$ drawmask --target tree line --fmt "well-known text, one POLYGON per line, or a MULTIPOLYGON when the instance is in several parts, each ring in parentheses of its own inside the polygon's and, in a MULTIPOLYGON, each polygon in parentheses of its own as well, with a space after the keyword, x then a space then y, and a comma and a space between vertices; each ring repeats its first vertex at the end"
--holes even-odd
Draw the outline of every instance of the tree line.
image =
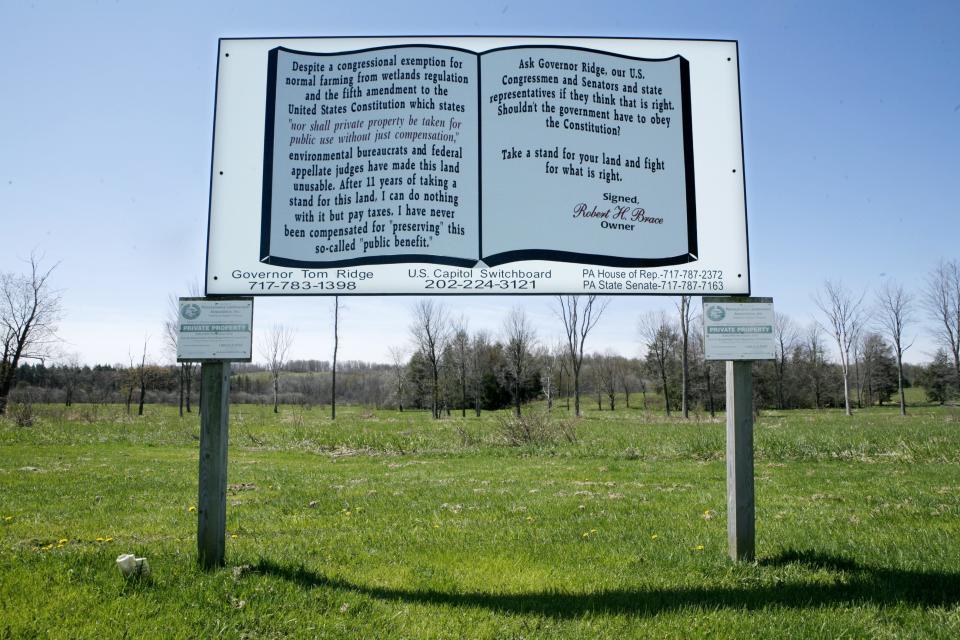
MULTIPOLYGON (((519 416, 525 403, 539 398, 551 410, 559 403, 578 416, 587 401, 604 411, 623 407, 653 409, 686 417, 692 412, 713 414, 722 409, 725 396, 723 363, 704 359, 702 320, 692 297, 679 296, 671 308, 643 313, 636 320, 637 357, 589 350, 590 333, 601 321, 610 299, 594 296, 558 296, 552 304, 560 339, 547 339, 542 327, 535 327, 521 305, 508 310, 498 331, 470 329, 468 318, 454 316, 449 307, 436 299, 422 298, 411 307, 408 338, 390 348, 390 363, 337 361, 336 334, 333 360, 289 360, 294 331, 279 324, 260 334, 258 363, 233 365, 233 401, 272 404, 276 412, 282 404, 330 405, 334 419, 337 402, 429 411, 434 417, 510 407, 519 416)), ((916 293, 890 280, 874 291, 853 291, 836 281, 826 281, 812 299, 817 311, 806 323, 777 312, 775 319, 776 358, 754 364, 755 401, 758 408, 851 408, 895 402, 906 412, 904 388, 922 385, 929 401, 944 403, 960 397, 960 260, 938 262, 916 293), (930 362, 921 366, 904 364, 903 359, 921 330, 931 331, 939 348, 930 362)), ((198 367, 192 363, 165 365, 148 362, 147 344, 125 364, 81 366, 77 355, 59 354, 55 328, 62 314, 60 295, 50 284, 54 268, 44 269, 33 255, 26 274, 0 273, 0 414, 10 399, 19 401, 121 403, 141 414, 149 402, 178 403, 181 413, 191 413, 199 400, 198 367)), ((177 297, 171 296, 163 334, 167 358, 176 352, 177 297)), ((338 303, 333 310, 334 327, 340 318, 338 303)))

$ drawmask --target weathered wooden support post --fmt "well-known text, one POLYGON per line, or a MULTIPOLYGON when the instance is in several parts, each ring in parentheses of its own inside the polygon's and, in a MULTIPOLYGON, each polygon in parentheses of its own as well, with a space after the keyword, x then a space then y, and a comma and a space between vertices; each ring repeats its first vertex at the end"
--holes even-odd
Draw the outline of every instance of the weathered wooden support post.
POLYGON ((754 424, 752 370, 753 361, 775 359, 776 347, 774 339, 775 317, 772 297, 704 297, 704 348, 705 360, 726 360, 726 476, 728 555, 735 561, 752 561, 755 557, 755 505, 753 431, 754 424))
POLYGON ((225 559, 226 506, 230 362, 202 362, 201 371, 203 400, 201 410, 201 426, 199 456, 198 519, 198 561, 205 569, 223 566, 225 559))
POLYGON ((754 486, 753 433, 752 361, 737 360, 726 362, 726 467, 728 551, 730 558, 736 561, 752 561, 755 555, 755 509, 754 486))
POLYGON ((222 566, 225 560, 227 461, 231 362, 251 362, 252 351, 253 298, 210 298, 188 297, 179 299, 177 339, 177 362, 201 362, 201 400, 200 413, 201 425, 199 459, 197 517, 197 547, 199 564, 206 569, 222 566))

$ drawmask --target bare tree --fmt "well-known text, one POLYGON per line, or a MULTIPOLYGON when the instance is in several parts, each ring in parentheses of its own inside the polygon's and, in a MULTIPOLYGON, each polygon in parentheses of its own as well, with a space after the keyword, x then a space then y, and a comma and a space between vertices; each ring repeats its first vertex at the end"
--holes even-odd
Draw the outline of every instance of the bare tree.
POLYGON ((2 352, 0 363, 0 416, 5 413, 9 395, 18 366, 22 360, 43 360, 51 356, 53 345, 57 342, 56 326, 61 314, 61 300, 59 292, 51 288, 49 279, 57 264, 45 270, 41 265, 41 257, 31 253, 28 274, 0 273, 0 348, 2 352))
POLYGON ((529 373, 533 360, 533 350, 537 340, 535 331, 522 307, 517 306, 512 308, 504 322, 503 328, 508 376, 513 384, 514 409, 517 416, 521 416, 521 389, 525 378, 529 373))
POLYGON ((557 392, 561 397, 565 398, 565 408, 569 413, 570 407, 570 402, 569 383, 564 387, 564 380, 570 377, 571 363, 567 351, 567 346, 563 340, 561 340, 555 344, 553 351, 553 359, 555 366, 557 380, 556 387, 557 392))
POLYGON ((785 406, 784 384, 786 373, 786 364, 788 356, 795 348, 799 335, 798 329, 789 316, 779 313, 775 313, 774 326, 776 345, 776 350, 774 362, 777 382, 777 391, 778 409, 783 410, 785 406))
POLYGON ((865 293, 857 297, 840 283, 827 280, 824 284, 824 291, 815 295, 815 303, 826 319, 826 329, 834 338, 838 348, 844 385, 845 412, 848 417, 852 415, 850 399, 849 377, 850 371, 850 351, 857 339, 863 319, 861 306, 865 293))
POLYGON ((608 398, 610 410, 615 412, 616 406, 616 391, 622 368, 619 356, 613 351, 609 349, 601 356, 598 356, 598 362, 600 381, 608 398))
POLYGON ((903 383, 903 354, 912 344, 903 345, 905 327, 913 321, 913 296, 904 290, 903 286, 887 280, 882 286, 877 295, 877 305, 880 312, 878 322, 893 344, 896 359, 898 382, 898 391, 900 406, 900 416, 906 416, 906 410, 905 397, 903 383))
POLYGON ((609 303, 609 299, 599 299, 596 295, 582 296, 558 296, 559 308, 558 314, 563 323, 573 379, 575 415, 579 417, 581 413, 580 394, 580 376, 584 353, 584 344, 588 335, 599 321, 609 303))
POLYGON ((143 415, 148 372, 146 364, 149 337, 145 337, 143 347, 141 359, 136 371, 136 379, 139 389, 138 417, 143 415))
POLYGON ((460 405, 462 418, 466 416, 467 380, 470 361, 470 339, 466 317, 461 317, 452 327, 451 345, 453 361, 460 398, 460 405))
POLYGON ((448 312, 444 307, 430 299, 421 299, 413 308, 413 319, 410 330, 418 349, 429 365, 432 378, 432 414, 435 419, 441 418, 441 404, 440 369, 442 355, 450 341, 451 329, 448 312))
POLYGON ((534 356, 535 360, 540 363, 540 381, 545 400, 547 401, 547 408, 548 412, 552 411, 556 387, 556 371, 559 364, 555 351, 544 345, 541 345, 534 356))
POLYGON ((339 316, 339 296, 334 296, 333 318, 334 320, 334 342, 332 358, 331 393, 331 420, 336 420, 336 388, 337 360, 339 340, 338 326, 339 316))
MULTIPOLYGON (((565 377, 569 370, 569 362, 566 344, 563 340, 559 340, 549 347, 545 346, 541 349, 538 357, 541 363, 542 369, 541 381, 543 390, 548 403, 548 411, 552 410, 554 402, 563 395, 564 389, 563 385, 565 377)), ((569 410, 569 398, 568 396, 566 409, 569 410)))
POLYGON ((952 354, 954 370, 954 382, 960 392, 960 260, 946 261, 941 260, 928 276, 923 301, 930 318, 936 325, 939 342, 952 354))
POLYGON ((691 305, 692 299, 690 296, 680 296, 680 299, 676 306, 679 314, 679 325, 681 345, 680 353, 681 357, 681 409, 683 418, 689 418, 688 398, 689 394, 689 336, 692 317, 691 305))
POLYGON ((403 400, 406 378, 405 372, 407 359, 407 351, 402 347, 390 347, 389 352, 395 378, 397 402, 399 411, 403 413, 403 400))
POLYGON ((453 325, 451 325, 450 338, 445 349, 441 355, 440 364, 441 412, 445 412, 446 416, 450 417, 452 413, 451 408, 453 404, 453 399, 457 392, 458 383, 452 345, 454 337, 453 325))
POLYGON ((863 403, 863 378, 860 365, 863 359, 865 337, 863 334, 863 322, 857 322, 852 329, 851 346, 853 353, 854 377, 857 389, 857 407, 862 409, 863 403))
POLYGON ((639 323, 639 333, 647 348, 648 360, 652 360, 660 377, 663 388, 666 416, 671 416, 668 371, 678 337, 675 328, 663 310, 649 312, 641 316, 639 323))
POLYGON ((483 387, 484 377, 490 370, 491 359, 489 335, 484 331, 478 331, 471 340, 469 378, 473 390, 474 408, 476 417, 480 417, 483 397, 483 387))
POLYGON ((262 338, 260 344, 260 352, 267 362, 267 367, 272 376, 274 396, 274 414, 279 412, 279 378, 289 351, 292 346, 294 335, 291 329, 279 324, 274 324, 262 338))
POLYGON ((814 407, 819 410, 823 407, 823 401, 824 357, 823 331, 821 325, 813 320, 808 326, 803 338, 804 342, 803 347, 807 361, 814 399, 814 407))

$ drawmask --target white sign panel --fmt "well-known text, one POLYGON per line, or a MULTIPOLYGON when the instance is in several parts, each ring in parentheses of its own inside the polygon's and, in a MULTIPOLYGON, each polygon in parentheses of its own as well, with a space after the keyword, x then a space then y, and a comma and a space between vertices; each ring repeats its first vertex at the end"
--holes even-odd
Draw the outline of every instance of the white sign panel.
POLYGON ((437 38, 224 39, 220 41, 211 185, 206 290, 211 295, 582 293, 625 294, 749 294, 737 42, 582 38, 437 38))
POLYGON ((727 298, 703 298, 703 322, 705 337, 705 359, 710 360, 762 360, 775 358, 776 348, 774 328, 774 312, 772 298, 731 299, 727 298))
POLYGON ((253 300, 249 298, 238 300, 215 300, 200 298, 179 298, 177 345, 177 362, 213 360, 224 361, 251 361, 252 355, 253 300))

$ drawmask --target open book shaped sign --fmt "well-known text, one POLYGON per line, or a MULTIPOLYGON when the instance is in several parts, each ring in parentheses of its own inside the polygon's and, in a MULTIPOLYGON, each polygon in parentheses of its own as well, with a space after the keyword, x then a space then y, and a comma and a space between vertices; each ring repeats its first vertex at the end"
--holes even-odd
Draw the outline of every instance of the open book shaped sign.
POLYGON ((320 267, 407 262, 429 262, 469 267, 529 260, 545 260, 625 267, 646 267, 686 263, 697 258, 695 181, 690 112, 689 63, 681 56, 654 61, 574 47, 512 46, 478 54, 454 47, 408 45, 329 54, 274 48, 269 53, 266 112, 264 177, 261 261, 274 265, 320 267))

